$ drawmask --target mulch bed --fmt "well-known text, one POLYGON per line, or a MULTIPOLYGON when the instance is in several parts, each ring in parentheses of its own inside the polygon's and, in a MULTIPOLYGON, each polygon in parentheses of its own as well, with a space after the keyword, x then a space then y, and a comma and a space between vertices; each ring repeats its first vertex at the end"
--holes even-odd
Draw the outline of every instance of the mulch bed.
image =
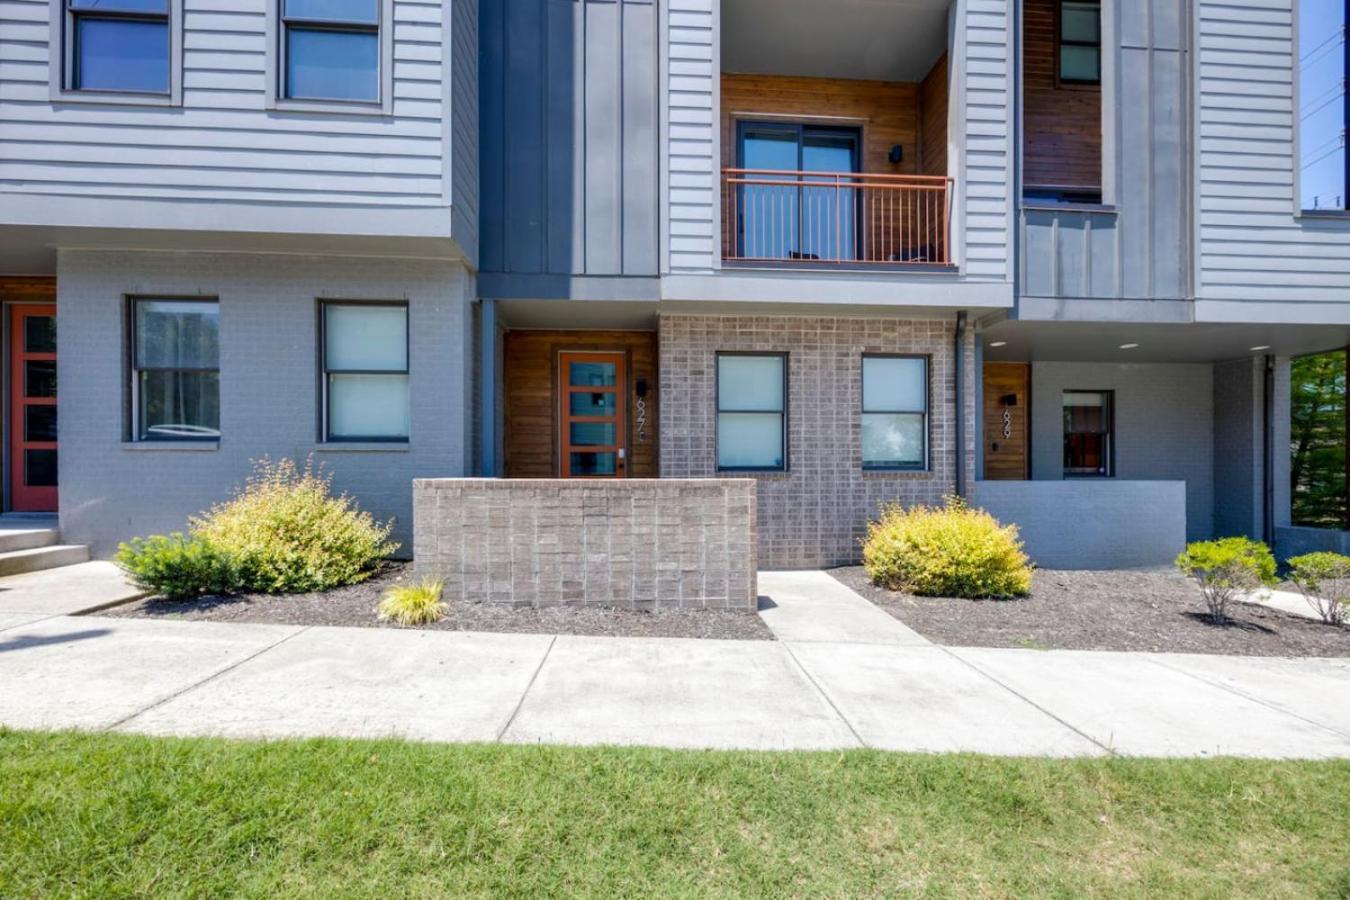
MULTIPOLYGON (((438 623, 420 627, 433 630, 584 635, 773 640, 773 636, 756 613, 720 610, 662 610, 642 612, 621 609, 562 606, 539 609, 514 607, 501 604, 448 601, 447 615, 438 623)), ((187 601, 143 600, 97 613, 101 616, 248 623, 405 628, 379 619, 374 611, 385 588, 411 576, 407 563, 388 563, 377 575, 359 584, 320 593, 285 595, 249 594, 205 597, 187 601)))
POLYGON ((973 600, 919 597, 886 590, 871 584, 861 566, 831 570, 834 577, 927 638, 943 645, 1122 651, 1146 651, 1263 656, 1350 656, 1350 628, 1338 628, 1261 606, 1233 604, 1228 624, 1212 623, 1197 587, 1177 574, 1166 572, 1037 570, 1034 575, 1031 596, 1016 600, 973 600))

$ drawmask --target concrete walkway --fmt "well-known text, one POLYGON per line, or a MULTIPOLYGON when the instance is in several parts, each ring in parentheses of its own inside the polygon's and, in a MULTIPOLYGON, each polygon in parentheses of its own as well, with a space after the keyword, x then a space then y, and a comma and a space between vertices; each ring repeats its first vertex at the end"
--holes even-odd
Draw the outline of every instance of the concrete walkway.
POLYGON ((132 585, 111 561, 91 561, 61 567, 0 578, 0 614, 71 615, 96 611, 142 597, 144 592, 132 585))
POLYGON ((14 727, 106 729, 164 735, 287 736, 400 736, 424 740, 636 744, 697 748, 812 749, 864 747, 921 751, 966 751, 1018 755, 1088 755, 1350 757, 1350 661, 937 647, 873 617, 820 572, 765 575, 761 591, 776 603, 764 616, 782 639, 774 642, 518 635, 116 619, 0 611, 0 723, 14 727))

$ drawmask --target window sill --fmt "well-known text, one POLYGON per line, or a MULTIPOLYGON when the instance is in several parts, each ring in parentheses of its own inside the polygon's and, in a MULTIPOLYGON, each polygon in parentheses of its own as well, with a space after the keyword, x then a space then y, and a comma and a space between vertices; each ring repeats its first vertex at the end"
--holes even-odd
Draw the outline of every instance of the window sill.
POLYGON ((915 469, 893 468, 889 469, 879 468, 862 468, 861 471, 864 477, 907 478, 931 478, 934 474, 933 469, 915 469))
POLYGON ((1336 220, 1343 220, 1350 219, 1350 209, 1344 210, 1338 210, 1329 209, 1325 210, 1301 210, 1296 214, 1296 218, 1315 220, 1321 219, 1336 220))
POLYGON ((372 117, 386 117, 392 115, 392 104, 381 102, 354 102, 272 98, 267 106, 269 111, 278 112, 317 113, 372 117))
POLYGON ((1044 200, 1022 200, 1021 209, 1025 211, 1050 212, 1074 212, 1116 215, 1118 211, 1116 205, 1101 203, 1065 202, 1061 203, 1044 200))
POLYGON ((321 442, 314 445, 313 452, 322 452, 403 453, 410 452, 410 442, 368 442, 352 441, 348 442, 336 441, 321 442))
POLYGON ((157 94, 130 92, 63 90, 52 90, 51 101, 56 104, 83 104, 129 106, 174 107, 181 106, 181 101, 175 94, 157 94))
POLYGON ((122 450, 129 451, 213 452, 219 449, 219 441, 124 441, 121 445, 122 450))

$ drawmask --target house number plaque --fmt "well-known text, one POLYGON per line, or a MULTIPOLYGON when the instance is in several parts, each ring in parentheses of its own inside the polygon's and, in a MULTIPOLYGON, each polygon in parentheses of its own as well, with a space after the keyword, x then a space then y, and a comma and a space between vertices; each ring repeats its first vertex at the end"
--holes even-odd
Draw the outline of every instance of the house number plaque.
POLYGON ((1010 439, 1012 435, 1012 417, 1010 409, 1005 408, 1002 414, 1002 418, 1003 426, 1002 431, 1005 439, 1010 439))
POLYGON ((636 411, 637 439, 639 443, 646 443, 647 408, 645 398, 639 397, 636 401, 636 411))

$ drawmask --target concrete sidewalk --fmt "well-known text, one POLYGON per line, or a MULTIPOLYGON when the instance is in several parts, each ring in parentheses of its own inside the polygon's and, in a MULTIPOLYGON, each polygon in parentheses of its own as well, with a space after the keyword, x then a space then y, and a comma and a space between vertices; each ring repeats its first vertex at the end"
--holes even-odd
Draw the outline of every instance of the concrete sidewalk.
POLYGON ((766 642, 519 635, 183 622, 0 613, 0 723, 14 727, 107 729, 155 734, 267 737, 314 735, 399 736, 425 740, 640 744, 676 747, 780 749, 873 748, 1024 755, 1236 755, 1309 758, 1350 755, 1350 661, 948 648, 901 642, 857 640, 785 640, 766 642))

